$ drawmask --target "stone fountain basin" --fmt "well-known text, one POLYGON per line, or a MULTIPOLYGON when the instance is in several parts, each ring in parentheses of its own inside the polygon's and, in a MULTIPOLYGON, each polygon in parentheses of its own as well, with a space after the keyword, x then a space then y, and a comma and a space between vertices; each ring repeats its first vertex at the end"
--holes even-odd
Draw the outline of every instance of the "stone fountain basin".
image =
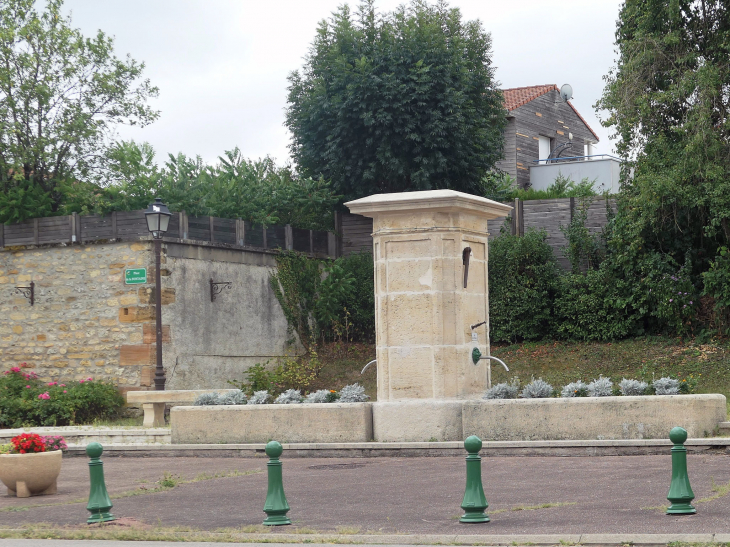
POLYGON ((387 402, 189 407, 178 406, 171 410, 172 444, 265 443, 272 439, 288 443, 336 443, 376 441, 389 442, 458 441, 475 434, 486 441, 664 439, 673 427, 680 426, 686 429, 690 438, 710 437, 719 423, 726 420, 726 398, 719 394, 700 394, 696 395, 496 400, 416 399, 387 402))

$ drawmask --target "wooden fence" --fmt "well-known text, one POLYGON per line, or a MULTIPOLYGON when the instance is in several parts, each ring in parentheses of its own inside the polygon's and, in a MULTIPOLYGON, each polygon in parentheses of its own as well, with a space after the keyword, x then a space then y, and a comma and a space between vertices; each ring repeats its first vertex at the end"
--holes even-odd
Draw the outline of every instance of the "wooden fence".
MULTIPOLYGON (((337 241, 333 233, 295 228, 289 225, 271 226, 254 225, 247 221, 204 216, 200 217, 189 216, 184 213, 173 213, 165 238, 211 243, 241 247, 251 247, 267 249, 285 249, 320 255, 337 256, 337 241)), ((76 243, 81 244, 95 241, 140 239, 149 236, 144 210, 124 212, 114 212, 106 216, 93 215, 81 216, 76 214, 62 216, 31 219, 18 224, 0 225, 0 248, 18 246, 66 243, 71 244, 76 243)))
MULTIPOLYGON (((512 204, 513 210, 511 215, 488 221, 489 238, 492 239, 504 233, 523 236, 528 229, 544 229, 547 233, 547 242, 552 248, 561 266, 566 269, 570 268, 569 262, 564 256, 562 249, 568 243, 560 228, 568 225, 574 216, 577 208, 581 206, 581 200, 577 198, 555 199, 522 201, 516 198, 512 204)), ((343 214, 338 216, 337 229, 341 235, 341 253, 345 255, 364 250, 372 252, 372 236, 373 226, 371 218, 358 215, 343 214)), ((607 222, 607 201, 601 197, 591 198, 587 213, 586 227, 594 234, 600 232, 607 222)), ((615 210, 615 200, 608 200, 608 206, 615 210)))

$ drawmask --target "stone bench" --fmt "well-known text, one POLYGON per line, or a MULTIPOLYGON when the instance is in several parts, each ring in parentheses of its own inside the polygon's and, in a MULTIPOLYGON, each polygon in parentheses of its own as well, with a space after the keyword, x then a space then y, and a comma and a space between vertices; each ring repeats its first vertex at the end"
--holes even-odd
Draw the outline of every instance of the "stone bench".
POLYGON ((165 427, 164 413, 166 404, 181 404, 192 405, 198 396, 205 393, 216 393, 223 394, 236 391, 235 389, 209 389, 205 390, 178 390, 130 391, 126 393, 127 404, 140 405, 144 412, 144 416, 143 427, 165 427))

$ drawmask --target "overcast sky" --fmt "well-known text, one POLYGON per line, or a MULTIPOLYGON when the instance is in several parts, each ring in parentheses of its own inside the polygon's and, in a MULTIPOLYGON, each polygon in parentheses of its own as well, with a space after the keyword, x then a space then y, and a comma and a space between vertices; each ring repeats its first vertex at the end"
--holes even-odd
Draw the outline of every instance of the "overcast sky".
MULTIPOLYGON (((255 158, 271 155, 281 164, 289 162, 289 133, 283 124, 286 101, 287 74, 301 66, 319 21, 328 17, 342 2, 338 0, 66 0, 65 8, 72 16, 72 25, 90 36, 99 29, 115 37, 116 56, 129 55, 146 63, 146 75, 161 91, 152 105, 162 112, 158 121, 145 128, 122 128, 119 137, 152 143, 160 162, 170 153, 182 152, 212 162, 225 150, 238 146, 246 157, 255 158)), ((593 106, 602 93, 603 77, 613 64, 615 23, 620 0, 563 0, 556 2, 541 0, 452 0, 449 5, 460 8, 464 19, 478 19, 492 36, 493 60, 501 88, 570 83, 574 91, 573 104, 599 136, 598 153, 610 153, 613 149, 607 130, 601 127, 593 106)), ((403 1, 379 0, 376 5, 380 11, 390 11, 403 1)))

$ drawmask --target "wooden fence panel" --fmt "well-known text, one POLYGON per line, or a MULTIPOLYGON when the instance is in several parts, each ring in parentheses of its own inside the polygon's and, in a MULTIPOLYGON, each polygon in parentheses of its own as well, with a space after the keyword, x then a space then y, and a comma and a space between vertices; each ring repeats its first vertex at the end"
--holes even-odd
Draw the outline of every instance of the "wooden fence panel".
POLYGON ((35 224, 33 219, 16 224, 6 225, 4 229, 4 242, 5 246, 24 245, 31 245, 35 243, 34 228, 35 224))
POLYGON ((234 245, 237 243, 236 238, 236 219, 228 219, 213 217, 214 237, 214 241, 217 242, 234 245))
POLYGON ((149 234, 145 217, 144 211, 137 211, 121 212, 115 213, 116 220, 112 227, 116 230, 114 234, 114 238, 132 238, 148 236, 149 234))
POLYGON ((192 240, 205 241, 211 241, 211 217, 207 216, 198 217, 190 216, 188 218, 188 238, 192 240))
POLYGON ((38 244, 46 244, 67 242, 71 242, 71 224, 69 216, 60 216, 56 217, 38 218, 38 244))
POLYGON ((111 216, 104 217, 99 215, 89 215, 87 216, 79 216, 81 231, 81 242, 90 241, 94 241, 104 239, 114 239, 112 220, 111 216))
POLYGON ((265 247, 264 232, 262 225, 255 225, 246 220, 244 223, 244 244, 248 246, 259 247, 265 247))
POLYGON ((312 252, 322 254, 328 254, 328 233, 323 231, 312 231, 312 252))
POLYGON ((307 253, 311 252, 311 235, 310 230, 296 228, 292 228, 293 242, 293 250, 307 253))
POLYGON ((286 249, 286 241, 285 226, 268 226, 266 229, 266 248, 274 249, 278 248, 282 249, 286 249))
POLYGON ((372 218, 345 213, 341 215, 342 249, 342 254, 347 255, 362 251, 372 252, 373 248, 372 238, 373 226, 373 222, 372 218))

